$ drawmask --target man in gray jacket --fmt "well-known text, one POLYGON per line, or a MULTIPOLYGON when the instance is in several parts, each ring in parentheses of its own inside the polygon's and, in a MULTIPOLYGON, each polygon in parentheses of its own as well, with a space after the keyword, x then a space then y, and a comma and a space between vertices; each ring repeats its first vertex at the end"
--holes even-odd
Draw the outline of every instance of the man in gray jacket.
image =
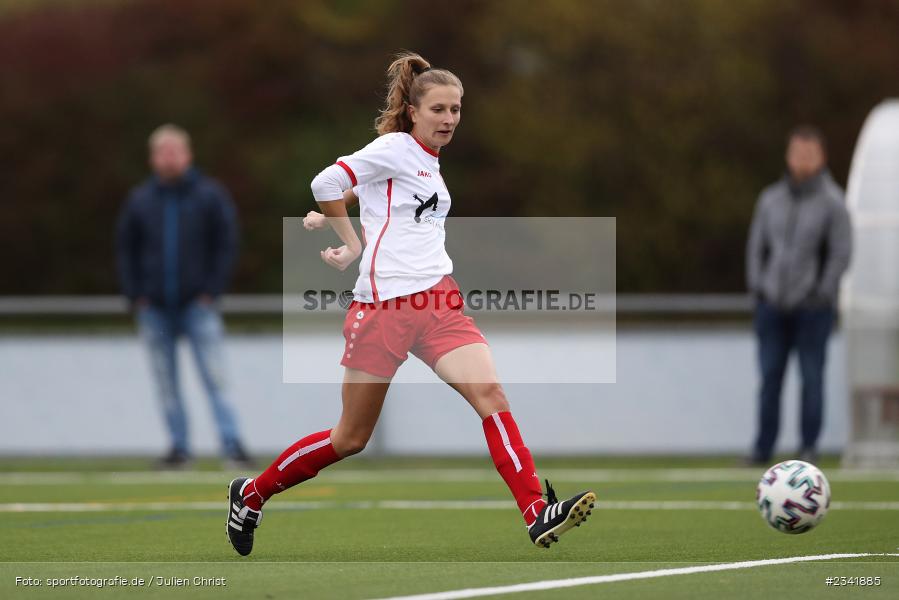
POLYGON ((816 460, 816 443, 822 426, 824 375, 827 342, 833 323, 840 279, 849 264, 852 243, 850 221, 841 190, 827 170, 825 141, 818 129, 802 125, 790 133, 786 157, 788 172, 781 180, 764 189, 757 202, 747 245, 747 282, 756 302, 754 326, 757 337, 761 376, 759 428, 750 463, 767 464, 771 458, 779 428, 781 387, 789 355, 793 348, 797 350, 802 380, 800 457, 811 462, 816 460))

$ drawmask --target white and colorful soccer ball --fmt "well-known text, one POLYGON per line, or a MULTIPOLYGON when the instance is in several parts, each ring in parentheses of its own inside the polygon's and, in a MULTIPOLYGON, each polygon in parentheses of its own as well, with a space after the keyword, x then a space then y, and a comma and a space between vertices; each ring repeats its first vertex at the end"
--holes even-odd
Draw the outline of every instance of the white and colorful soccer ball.
POLYGON ((757 503, 761 515, 771 527, 785 533, 794 534, 805 533, 818 525, 827 513, 831 499, 830 485, 823 473, 815 466, 809 463, 797 460, 788 460, 770 467, 763 475, 757 486, 757 503))

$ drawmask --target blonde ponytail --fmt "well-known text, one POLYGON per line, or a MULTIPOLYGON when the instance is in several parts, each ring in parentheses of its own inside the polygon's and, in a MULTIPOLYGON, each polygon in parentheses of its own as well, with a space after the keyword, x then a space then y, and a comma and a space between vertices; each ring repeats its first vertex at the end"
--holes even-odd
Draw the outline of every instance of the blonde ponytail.
POLYGON ((395 132, 411 132, 413 124, 408 113, 407 106, 411 105, 417 107, 428 88, 433 85, 454 85, 463 91, 461 80, 449 71, 444 69, 432 69, 430 63, 418 54, 410 52, 399 53, 387 69, 388 81, 388 91, 385 105, 375 122, 376 129, 379 135, 395 132))

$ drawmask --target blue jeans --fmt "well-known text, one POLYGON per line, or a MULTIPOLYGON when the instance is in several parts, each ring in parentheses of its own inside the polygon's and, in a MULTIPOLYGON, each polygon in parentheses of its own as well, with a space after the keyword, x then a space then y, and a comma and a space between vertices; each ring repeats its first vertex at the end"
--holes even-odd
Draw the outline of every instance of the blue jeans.
POLYGON ((177 341, 182 333, 188 338, 204 387, 209 399, 225 453, 230 454, 238 443, 238 432, 234 412, 226 400, 223 391, 223 356, 224 326, 218 311, 212 306, 194 302, 177 311, 151 306, 140 308, 137 317, 140 335, 146 343, 164 417, 172 438, 174 448, 185 453, 189 453, 189 440, 187 418, 179 383, 177 352, 177 341))
POLYGON ((788 311, 781 310, 761 300, 755 311, 754 327, 758 340, 758 355, 762 379, 760 393, 758 437, 754 449, 754 458, 767 461, 772 456, 780 421, 780 404, 782 384, 790 353, 794 347, 797 351, 802 381, 801 404, 801 441, 803 449, 814 450, 820 433, 823 417, 824 389, 824 371, 828 338, 834 322, 834 311, 832 307, 801 308, 788 311))

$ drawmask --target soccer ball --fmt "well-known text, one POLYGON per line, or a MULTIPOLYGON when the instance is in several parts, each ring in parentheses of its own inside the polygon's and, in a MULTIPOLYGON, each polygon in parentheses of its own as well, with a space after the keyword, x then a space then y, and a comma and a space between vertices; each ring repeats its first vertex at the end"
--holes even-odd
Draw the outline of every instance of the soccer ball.
POLYGON ((829 483, 822 472, 812 464, 797 460, 789 460, 777 464, 769 468, 762 477, 757 486, 757 503, 761 515, 772 528, 788 534, 799 534, 807 532, 819 524, 829 509, 831 496, 829 483))

